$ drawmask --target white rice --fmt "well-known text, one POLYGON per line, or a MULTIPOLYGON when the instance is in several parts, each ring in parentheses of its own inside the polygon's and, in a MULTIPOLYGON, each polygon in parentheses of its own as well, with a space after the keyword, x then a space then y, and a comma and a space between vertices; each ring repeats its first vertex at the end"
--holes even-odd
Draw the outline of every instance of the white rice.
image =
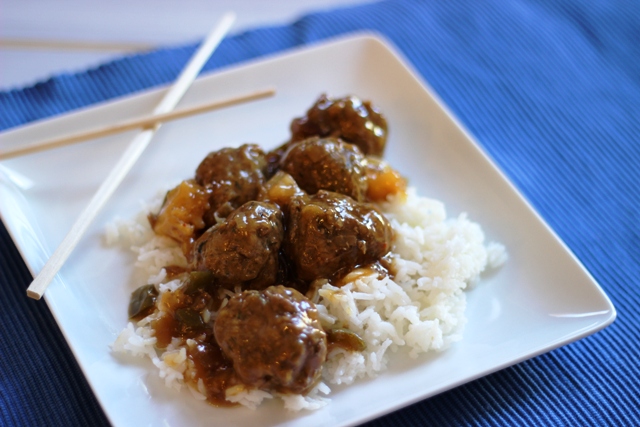
MULTIPOLYGON (((364 352, 348 352, 339 348, 331 352, 323 369, 323 380, 309 395, 278 395, 287 410, 314 410, 328 404, 329 384, 352 384, 357 378, 374 377, 388 366, 390 352, 405 351, 412 357, 431 351, 442 351, 461 338, 466 319, 464 313, 466 305, 465 289, 475 284, 483 271, 501 266, 507 259, 505 248, 497 243, 484 244, 484 235, 479 225, 468 220, 464 214, 447 220, 443 203, 419 196, 410 187, 406 200, 393 199, 381 206, 395 232, 392 260, 393 277, 378 279, 376 274, 354 273, 345 279, 346 284, 340 287, 325 284, 320 289, 317 305, 324 327, 344 326, 358 334, 367 344, 364 352)), ((118 220, 107 228, 106 239, 109 244, 119 243, 130 247, 137 257, 136 266, 149 276, 148 283, 157 285, 160 293, 173 291, 181 285, 178 280, 167 281, 163 266, 186 263, 179 246, 169 239, 156 236, 149 226, 146 215, 159 209, 160 200, 149 206, 133 221, 118 220)), ((137 356, 150 358, 167 386, 179 389, 185 384, 185 375, 194 375, 184 346, 171 346, 163 352, 155 348, 156 340, 149 325, 156 314, 142 320, 136 325, 129 323, 112 346, 113 352, 125 352, 137 356)), ((266 392, 238 386, 227 390, 226 399, 255 409, 265 400, 275 396, 266 392)), ((195 398, 205 400, 205 389, 200 381, 199 390, 189 387, 195 398)), ((201 315, 212 323, 216 314, 208 312, 201 315)))

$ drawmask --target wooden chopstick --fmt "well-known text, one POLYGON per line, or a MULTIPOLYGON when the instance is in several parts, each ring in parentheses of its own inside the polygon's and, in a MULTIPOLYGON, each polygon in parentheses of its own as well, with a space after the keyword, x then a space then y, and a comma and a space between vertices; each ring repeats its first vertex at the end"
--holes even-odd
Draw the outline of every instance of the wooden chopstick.
POLYGON ((275 89, 269 88, 200 105, 193 107, 127 121, 53 139, 34 143, 14 149, 0 151, 0 160, 3 160, 51 149, 68 145, 92 139, 99 138, 131 130, 150 128, 159 124, 218 109, 275 95, 275 89))
MULTIPOLYGON (((34 299, 40 299, 48 286, 80 240, 97 214, 106 203, 146 148, 160 125, 156 125, 152 128, 142 131, 131 142, 105 180, 75 222, 61 243, 27 289, 27 296, 34 299)), ((235 20, 235 14, 227 13, 205 39, 172 86, 155 109, 153 114, 163 114, 173 110, 181 98, 191 85, 212 53, 222 40, 235 20)))
POLYGON ((69 40, 33 39, 22 39, 0 38, 0 48, 9 49, 23 49, 46 50, 70 50, 128 52, 132 52, 149 50, 157 47, 151 44, 145 43, 95 42, 69 40))

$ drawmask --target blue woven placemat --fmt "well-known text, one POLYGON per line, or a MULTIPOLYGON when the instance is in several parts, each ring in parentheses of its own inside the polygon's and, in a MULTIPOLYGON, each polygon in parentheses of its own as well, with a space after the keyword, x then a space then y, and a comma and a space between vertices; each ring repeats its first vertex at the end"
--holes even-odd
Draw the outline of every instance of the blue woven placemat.
MULTIPOLYGON (((375 30, 391 40, 407 57, 602 285, 619 312, 614 325, 588 338, 517 365, 371 422, 372 426, 413 425, 640 425, 640 166, 640 1, 617 1, 449 0, 445 2, 396 0, 305 16, 289 26, 253 30, 225 40, 206 68, 211 69, 353 31, 375 30)), ((1 425, 99 426, 108 424, 45 304, 27 299, 24 291, 32 278, 2 224, 0 231, 0 419, 1 425)), ((0 130, 172 81, 196 47, 191 45, 124 58, 79 74, 58 76, 29 88, 0 93, 0 130)))

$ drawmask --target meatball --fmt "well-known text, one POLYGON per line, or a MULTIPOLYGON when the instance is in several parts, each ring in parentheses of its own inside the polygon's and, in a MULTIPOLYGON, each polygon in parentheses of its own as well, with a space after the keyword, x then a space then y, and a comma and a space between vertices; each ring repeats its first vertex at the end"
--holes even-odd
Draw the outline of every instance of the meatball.
POLYGON ((295 197, 290 203, 287 227, 288 231, 284 243, 284 250, 291 262, 298 278, 307 281, 337 278, 347 273, 357 266, 371 264, 385 255, 391 248, 392 228, 380 211, 372 205, 355 201, 349 197, 336 193, 320 190, 315 196, 295 197))
POLYGON ((264 152, 256 144, 245 144, 238 148, 225 148, 207 155, 197 168, 195 176, 196 181, 210 192, 209 202, 211 208, 204 214, 204 219, 208 226, 215 225, 217 217, 225 217, 236 208, 251 200, 255 200, 265 180, 264 174, 267 164, 264 152))
POLYGON ((335 138, 324 138, 313 137, 292 145, 285 154, 281 162, 281 170, 291 175, 302 189, 310 194, 314 194, 321 189, 335 192, 347 195, 359 201, 364 201, 367 189, 367 182, 364 167, 364 156, 358 147, 335 138))
POLYGON ((193 253, 193 262, 197 270, 210 270, 217 281, 224 286, 233 289, 236 285, 240 285, 244 288, 262 289, 275 283, 278 272, 278 253, 284 236, 283 221, 283 214, 277 206, 263 202, 251 201, 232 212, 225 221, 210 228, 195 242, 193 253))
POLYGON ((329 137, 327 136, 337 137, 347 142, 357 145, 365 155, 382 156, 385 147, 387 136, 387 121, 369 101, 364 102, 354 96, 337 99, 329 99, 324 93, 307 112, 306 116, 292 120, 291 124, 292 142, 303 140, 311 136, 329 137))
POLYGON ((296 290, 279 285, 269 287, 262 291, 245 291, 230 298, 228 304, 220 310, 214 325, 215 338, 226 355, 232 360, 235 371, 246 385, 266 390, 272 390, 282 393, 304 394, 312 388, 320 378, 322 365, 326 359, 327 351, 327 342, 326 335, 321 326, 317 309, 313 303, 296 290))

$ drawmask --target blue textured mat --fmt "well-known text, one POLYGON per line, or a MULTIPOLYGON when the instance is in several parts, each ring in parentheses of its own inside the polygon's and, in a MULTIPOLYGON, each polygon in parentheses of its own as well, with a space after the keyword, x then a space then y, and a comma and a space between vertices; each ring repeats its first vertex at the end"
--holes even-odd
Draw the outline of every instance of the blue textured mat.
MULTIPOLYGON (((374 29, 392 41, 425 78, 601 284, 619 311, 615 324, 590 337, 371 422, 371 426, 412 425, 640 425, 640 142, 640 1, 467 1, 425 2, 397 0, 306 16, 289 26, 252 30, 223 41, 207 70, 353 31, 374 29)), ((1 425, 95 426, 108 424, 45 304, 27 299, 24 294, 31 277, 3 225, 0 229, 0 412, 1 425)), ((128 57, 79 74, 58 76, 29 88, 0 93, 0 126, 2 130, 173 80, 196 46, 185 46, 128 57)))

